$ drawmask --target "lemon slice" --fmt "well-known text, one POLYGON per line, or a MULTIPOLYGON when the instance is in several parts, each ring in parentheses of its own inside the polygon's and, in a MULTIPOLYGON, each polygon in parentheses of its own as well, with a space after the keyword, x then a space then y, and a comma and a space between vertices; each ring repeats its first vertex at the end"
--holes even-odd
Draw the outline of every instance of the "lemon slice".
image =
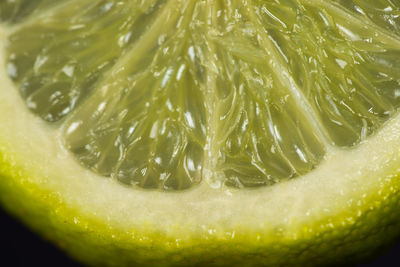
POLYGON ((134 264, 185 265, 316 265, 355 262, 369 255, 398 236, 400 219, 399 211, 400 121, 400 5, 392 0, 368 1, 338 1, 304 0, 264 1, 251 0, 187 1, 174 0, 122 1, 100 0, 21 1, 0 2, 0 152, 1 200, 4 206, 46 237, 53 240, 80 261, 95 265, 125 266, 134 264))

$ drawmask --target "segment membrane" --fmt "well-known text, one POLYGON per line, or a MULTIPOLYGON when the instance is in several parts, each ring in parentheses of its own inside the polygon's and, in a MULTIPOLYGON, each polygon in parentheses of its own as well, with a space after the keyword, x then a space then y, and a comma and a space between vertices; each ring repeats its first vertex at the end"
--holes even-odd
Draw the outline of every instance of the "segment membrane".
POLYGON ((380 128, 397 110, 400 104, 400 3, 390 0, 332 0, 242 0, 238 1, 222 0, 185 1, 177 0, 121 1, 101 0, 29 1, 0 1, 0 18, 16 27, 9 36, 7 68, 27 105, 35 114, 63 129, 64 144, 81 164, 101 175, 115 178, 125 184, 164 190, 182 190, 206 180, 209 184, 242 187, 270 185, 308 173, 320 164, 328 147, 349 148, 357 145, 380 128))

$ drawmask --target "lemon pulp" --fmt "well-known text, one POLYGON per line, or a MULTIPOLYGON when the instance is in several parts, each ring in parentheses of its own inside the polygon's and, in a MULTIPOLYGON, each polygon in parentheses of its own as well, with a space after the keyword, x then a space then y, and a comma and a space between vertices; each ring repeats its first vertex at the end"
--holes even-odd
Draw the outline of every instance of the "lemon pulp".
POLYGON ((318 167, 331 149, 354 147, 376 131, 395 114, 400 102, 400 76, 398 14, 399 6, 391 1, 374 2, 301 0, 269 1, 145 1, 33 1, 28 5, 22 1, 4 1, 2 18, 10 25, 7 46, 7 71, 17 87, 28 108, 44 120, 61 129, 64 145, 83 166, 101 175, 110 177, 129 185, 166 190, 182 190, 204 181, 212 186, 252 187, 273 184, 309 173, 318 167))

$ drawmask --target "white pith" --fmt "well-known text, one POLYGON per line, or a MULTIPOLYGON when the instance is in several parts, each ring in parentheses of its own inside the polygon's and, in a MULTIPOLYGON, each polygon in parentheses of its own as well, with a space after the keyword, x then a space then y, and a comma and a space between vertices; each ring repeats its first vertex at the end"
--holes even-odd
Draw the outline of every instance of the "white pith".
MULTIPOLYGON (((370 194, 378 191, 383 183, 382 179, 395 171, 400 164, 400 116, 394 117, 378 132, 355 149, 329 151, 325 161, 316 169, 308 174, 290 181, 254 190, 240 190, 229 188, 213 189, 204 183, 188 191, 169 193, 128 188, 112 179, 99 176, 81 166, 62 146, 60 136, 60 129, 51 127, 29 112, 8 76, 4 59, 4 47, 6 30, 0 26, 0 148, 7 149, 8 155, 15 155, 18 167, 30 174, 26 182, 36 184, 44 190, 59 195, 65 204, 73 209, 79 210, 83 218, 95 218, 108 224, 114 228, 130 231, 152 230, 184 240, 204 232, 208 235, 224 235, 244 228, 252 231, 265 233, 279 230, 283 235, 292 238, 300 225, 307 225, 324 216, 333 217, 346 209, 364 205, 363 200, 370 194)), ((349 216, 342 219, 350 222, 355 214, 349 212, 349 216)))

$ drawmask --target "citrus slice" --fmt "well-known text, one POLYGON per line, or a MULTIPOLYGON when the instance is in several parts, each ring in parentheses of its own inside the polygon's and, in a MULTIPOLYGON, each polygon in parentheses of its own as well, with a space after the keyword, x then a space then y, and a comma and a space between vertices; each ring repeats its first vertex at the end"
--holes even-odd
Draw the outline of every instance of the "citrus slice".
POLYGON ((400 4, 392 0, 368 1, 279 0, 273 1, 248 0, 188 1, 178 0, 118 1, 105 0, 11 1, 0 1, 0 177, 1 201, 6 208, 81 261, 95 265, 121 266, 134 264, 185 265, 319 265, 359 261, 398 236, 400 228, 399 194, 400 138, 400 4))

